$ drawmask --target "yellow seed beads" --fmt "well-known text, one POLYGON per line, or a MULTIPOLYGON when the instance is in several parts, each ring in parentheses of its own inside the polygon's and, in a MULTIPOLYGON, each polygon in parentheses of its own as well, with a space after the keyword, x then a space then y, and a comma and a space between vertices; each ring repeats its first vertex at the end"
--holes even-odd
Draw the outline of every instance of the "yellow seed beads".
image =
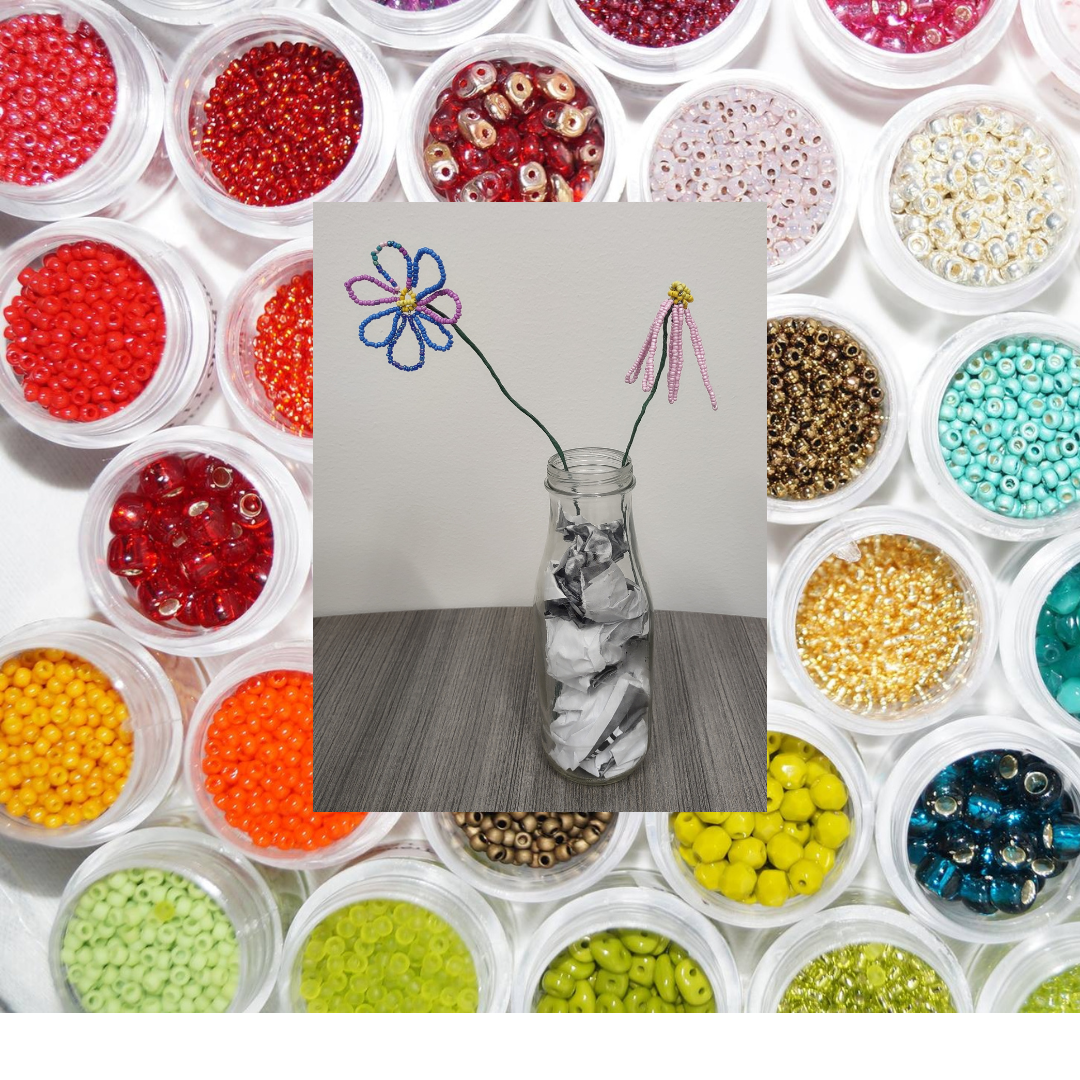
POLYGON ((108 676, 83 659, 61 649, 29 650, 0 665, 0 806, 8 815, 51 828, 94 820, 116 801, 130 773, 134 740, 127 723, 127 707, 108 676))
POLYGON ((951 685, 953 675, 971 652, 976 622, 965 594, 965 581, 946 554, 928 542, 901 535, 876 535, 859 539, 860 558, 851 562, 834 555, 822 562, 809 578, 796 613, 796 644, 801 661, 813 682, 834 702, 860 714, 889 719, 902 714, 908 708, 937 700, 951 685))

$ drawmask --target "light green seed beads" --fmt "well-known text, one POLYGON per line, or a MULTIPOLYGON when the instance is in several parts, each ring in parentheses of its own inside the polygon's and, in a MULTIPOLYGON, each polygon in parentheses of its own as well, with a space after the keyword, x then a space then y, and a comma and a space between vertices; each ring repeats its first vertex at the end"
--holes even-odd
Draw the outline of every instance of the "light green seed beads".
POLYGON ((1064 971, 1040 984, 1029 996, 1019 1011, 1023 1013, 1080 1013, 1080 964, 1064 971))

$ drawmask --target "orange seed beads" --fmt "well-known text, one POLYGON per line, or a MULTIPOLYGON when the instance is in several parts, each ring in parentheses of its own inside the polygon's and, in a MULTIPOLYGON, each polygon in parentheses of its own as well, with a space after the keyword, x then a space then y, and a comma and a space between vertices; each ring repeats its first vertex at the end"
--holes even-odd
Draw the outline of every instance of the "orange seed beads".
POLYGON ((334 843, 358 828, 366 814, 317 813, 312 810, 313 760, 313 676, 307 672, 274 670, 248 678, 220 703, 207 729, 202 758, 205 789, 230 826, 246 834, 255 846, 288 851, 320 849, 334 843))
POLYGON ((266 304, 256 323, 256 336, 254 341, 255 373, 274 411, 294 434, 308 438, 313 437, 313 271, 307 270, 280 286, 266 304))
POLYGON ((133 735, 128 725, 128 709, 109 677, 84 659, 61 649, 42 648, 24 652, 0 665, 0 738, 0 806, 10 816, 50 828, 78 825, 96 818, 115 802, 129 776, 133 757, 133 735))

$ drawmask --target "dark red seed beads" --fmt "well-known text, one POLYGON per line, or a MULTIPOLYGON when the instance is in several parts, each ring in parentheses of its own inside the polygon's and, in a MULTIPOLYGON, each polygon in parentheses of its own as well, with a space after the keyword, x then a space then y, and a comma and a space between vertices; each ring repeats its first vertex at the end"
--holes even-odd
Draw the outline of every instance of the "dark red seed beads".
POLYGON ((256 335, 254 343, 255 373, 273 409, 294 433, 307 437, 313 436, 313 271, 306 271, 279 287, 267 303, 256 324, 256 335))
POLYGON ((0 22, 0 181, 31 187, 61 179, 78 169, 99 149, 113 122, 116 106, 116 73, 107 47, 97 32, 83 21, 72 32, 65 28, 60 14, 26 14, 0 22))
POLYGON ((241 203, 259 206, 280 206, 304 200, 324 189, 342 172, 358 145, 362 124, 362 98, 355 72, 341 56, 308 43, 268 42, 231 61, 213 85, 204 106, 205 124, 192 130, 192 140, 227 193, 241 203))
POLYGON ((603 156, 604 140, 602 125, 590 96, 564 72, 528 62, 478 61, 459 71, 437 99, 437 108, 428 125, 429 137, 424 151, 425 169, 434 190, 447 201, 474 202, 575 202, 583 200, 593 184, 603 156))
POLYGON ((638 46, 656 48, 672 47, 694 41, 713 30, 731 14, 739 0, 576 0, 579 8, 599 29, 621 41, 638 46))
POLYGON ((233 622, 249 609, 264 589, 273 561, 273 527, 259 492, 241 472, 219 459, 205 454, 165 455, 146 466, 135 483, 119 495, 112 508, 109 525, 112 536, 106 557, 110 572, 127 580, 140 611, 157 622, 213 629, 233 622))
POLYGON ((141 394, 159 366, 166 337, 166 321, 160 295, 149 275, 130 255, 107 244, 90 240, 62 246, 17 275, 22 288, 3 311, 7 361, 22 382, 24 396, 60 420, 90 422, 110 415, 127 406, 141 394))

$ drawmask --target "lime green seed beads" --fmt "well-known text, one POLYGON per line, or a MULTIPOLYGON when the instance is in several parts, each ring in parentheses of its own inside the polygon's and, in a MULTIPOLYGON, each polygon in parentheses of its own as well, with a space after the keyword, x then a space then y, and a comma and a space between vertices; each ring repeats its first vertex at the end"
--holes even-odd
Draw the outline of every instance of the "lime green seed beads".
POLYGON ((1031 993, 1019 1011, 1023 1013, 1080 1013, 1080 964, 1064 971, 1044 981, 1031 993))
POLYGON ((445 1012, 476 1013, 479 1002, 478 980, 470 951, 456 931, 439 916, 413 903, 371 899, 340 910, 323 919, 307 940, 302 953, 300 996, 309 1012, 445 1012))
POLYGON ((665 1012, 716 1012, 712 987, 703 969, 686 951, 666 938, 648 931, 623 929, 594 934, 576 941, 553 959, 541 980, 535 1011, 540 1013, 665 1012))
POLYGON ((83 1009, 89 1012, 225 1012, 233 999, 239 983, 239 948, 234 926, 219 903, 197 884, 175 872, 152 868, 118 871, 94 883, 80 897, 65 930, 61 952, 66 978, 83 1009))
POLYGON ((938 973, 922 959, 899 947, 878 943, 865 943, 842 947, 823 954, 804 967, 788 986, 776 1011, 783 1013, 949 1013, 956 1011, 949 989, 938 973))

